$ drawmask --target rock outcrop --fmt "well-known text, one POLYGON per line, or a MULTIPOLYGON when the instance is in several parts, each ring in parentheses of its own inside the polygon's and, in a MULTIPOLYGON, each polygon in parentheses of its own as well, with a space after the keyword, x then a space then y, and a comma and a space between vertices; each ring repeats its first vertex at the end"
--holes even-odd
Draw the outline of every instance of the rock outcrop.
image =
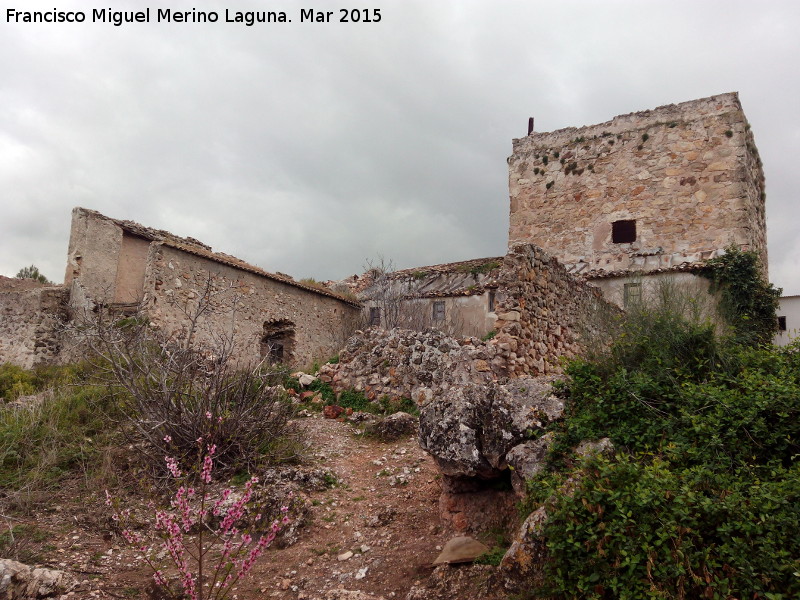
POLYGON ((553 395, 549 382, 533 378, 520 378, 504 384, 492 383, 485 385, 468 384, 436 398, 421 408, 419 440, 421 447, 432 454, 443 474, 455 477, 476 477, 492 479, 502 476, 507 469, 507 454, 533 436, 547 423, 560 417, 563 411, 563 403, 553 395))
POLYGON ((34 568, 19 562, 8 559, 0 559, 0 597, 4 600, 35 600, 47 598, 52 598, 65 593, 75 585, 72 579, 63 571, 41 568, 34 568))

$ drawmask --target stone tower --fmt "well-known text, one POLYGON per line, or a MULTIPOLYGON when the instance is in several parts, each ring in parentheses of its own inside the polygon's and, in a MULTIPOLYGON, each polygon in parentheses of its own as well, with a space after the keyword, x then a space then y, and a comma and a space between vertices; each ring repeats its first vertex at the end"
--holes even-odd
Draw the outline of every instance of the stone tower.
POLYGON ((532 134, 513 141, 513 152, 509 159, 510 220, 509 247, 521 242, 538 244, 559 259, 571 271, 597 283, 621 305, 623 284, 632 277, 695 269, 703 260, 719 255, 731 244, 760 253, 766 276, 767 263, 764 178, 759 155, 737 94, 729 93, 616 117, 602 124, 532 134))

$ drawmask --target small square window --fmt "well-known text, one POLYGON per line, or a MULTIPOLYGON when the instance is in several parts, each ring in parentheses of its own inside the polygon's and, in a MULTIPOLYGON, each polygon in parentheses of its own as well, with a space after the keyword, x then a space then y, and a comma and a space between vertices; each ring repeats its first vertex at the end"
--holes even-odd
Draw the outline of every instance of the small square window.
POLYGON ((778 331, 786 331, 787 327, 786 316, 778 316, 777 319, 778 331))
POLYGON ((443 321, 445 318, 445 301, 434 301, 433 306, 433 321, 436 322, 443 321))
POLYGON ((636 241, 636 220, 620 220, 612 223, 612 243, 631 243, 636 241))
POLYGON ((642 294, 641 287, 641 283, 626 283, 624 286, 624 305, 626 308, 630 305, 640 302, 642 294))
POLYGON ((369 326, 380 326, 380 307, 370 307, 369 318, 369 326))

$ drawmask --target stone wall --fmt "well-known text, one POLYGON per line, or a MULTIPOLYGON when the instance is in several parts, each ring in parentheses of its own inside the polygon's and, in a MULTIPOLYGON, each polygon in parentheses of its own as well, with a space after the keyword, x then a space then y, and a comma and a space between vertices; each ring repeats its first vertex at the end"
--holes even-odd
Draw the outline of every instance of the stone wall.
POLYGON ((30 280, 11 279, 0 276, 0 363, 10 362, 26 368, 30 368, 39 364, 58 362, 62 345, 61 327, 66 317, 66 306, 68 291, 62 286, 46 286, 30 280))
POLYGON ((307 367, 315 361, 324 362, 339 351, 348 336, 354 329, 360 313, 359 305, 243 270, 202 255, 199 250, 180 249, 164 243, 153 243, 151 247, 145 279, 146 309, 152 322, 170 332, 185 330, 188 325, 186 314, 192 314, 201 298, 208 292, 211 309, 200 318, 197 341, 214 344, 226 336, 237 342, 237 357, 247 362, 258 360, 265 351, 261 344, 265 333, 265 324, 280 322, 284 328, 292 329, 283 362, 296 366, 307 367))
POLYGON ((505 257, 498 278, 496 336, 487 343, 496 350, 491 362, 492 370, 499 376, 517 377, 528 374, 537 375, 561 372, 560 359, 578 356, 584 348, 582 340, 586 335, 595 340, 602 321, 601 316, 608 312, 618 312, 617 308, 606 302, 597 288, 569 274, 561 264, 542 249, 529 244, 521 244, 513 247, 505 257))
POLYGON ((534 134, 513 141, 513 152, 509 160, 510 221, 509 246, 522 242, 540 245, 574 272, 662 269, 709 259, 730 244, 759 252, 766 270, 766 245, 764 177, 754 140, 736 93, 732 93, 620 116, 602 124, 534 134), (636 240, 619 244, 612 241, 612 222, 635 220, 636 240))
POLYGON ((562 357, 570 358, 582 353, 584 334, 590 334, 594 340, 601 321, 598 316, 604 312, 618 312, 617 308, 606 302, 597 288, 571 275, 553 258, 538 247, 523 244, 513 248, 504 259, 497 277, 495 337, 485 342, 475 338, 455 339, 436 331, 424 332, 370 329, 355 336, 349 341, 337 365, 326 365, 320 375, 338 390, 353 388, 365 391, 370 399, 382 396, 412 398, 421 406, 435 395, 469 383, 482 383, 503 378, 560 373, 562 357))

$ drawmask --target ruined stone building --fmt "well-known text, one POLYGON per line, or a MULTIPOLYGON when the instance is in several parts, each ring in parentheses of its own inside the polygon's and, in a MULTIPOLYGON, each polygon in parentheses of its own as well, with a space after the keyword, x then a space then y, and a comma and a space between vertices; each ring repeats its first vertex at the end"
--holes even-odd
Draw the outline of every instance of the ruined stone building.
POLYGON ((668 278, 708 289, 706 280, 695 275, 705 260, 720 255, 731 245, 760 253, 766 274, 765 181, 753 136, 735 92, 620 116, 601 124, 528 135, 515 141, 509 160, 510 223, 507 256, 403 270, 379 276, 372 272, 344 281, 364 301, 363 307, 350 296, 267 271, 215 251, 200 242, 79 208, 73 211, 65 286, 46 287, 0 281, 0 359, 27 365, 59 359, 61 344, 53 332, 56 324, 102 303, 124 313, 142 303, 152 323, 171 333, 185 326, 186 314, 205 294, 214 298, 215 308, 206 318, 203 333, 207 342, 220 333, 236 337, 244 360, 267 359, 302 366, 334 355, 358 324, 437 329, 458 337, 498 334, 486 359, 495 376, 556 371, 559 357, 580 352, 579 331, 605 299, 621 307, 646 295, 656 280, 668 278))
POLYGON ((417 330, 436 329, 453 335, 482 337, 494 329, 496 319, 495 308, 498 284, 497 277, 504 257, 486 258, 393 271, 378 268, 367 271, 362 277, 355 276, 343 282, 361 299, 364 306, 363 320, 367 326, 400 327, 417 330))
POLYGON ((262 359, 297 366, 308 366, 314 361, 325 361, 337 352, 356 325, 360 312, 360 303, 326 289, 301 283, 287 276, 268 272, 229 255, 213 252, 210 247, 192 238, 183 238, 131 222, 109 218, 90 210, 76 207, 73 211, 66 273, 64 286, 24 289, 0 281, 0 311, 21 313, 12 318, 4 318, 0 333, 0 362, 11 361, 25 366, 58 360, 70 340, 61 339, 57 325, 68 319, 77 319, 101 305, 123 314, 143 307, 151 323, 170 334, 177 334, 187 326, 187 317, 204 301, 208 308, 198 321, 197 340, 212 345, 222 336, 236 342, 235 356, 246 363, 262 359))
POLYGON ((508 160, 510 204, 509 247, 522 242, 539 245, 565 265, 569 271, 599 286, 607 297, 619 305, 642 295, 642 285, 665 273, 688 280, 703 261, 723 253, 729 244, 760 253, 766 276, 767 260, 764 177, 751 130, 735 92, 615 117, 601 124, 531 134, 513 141, 513 151, 508 160))

